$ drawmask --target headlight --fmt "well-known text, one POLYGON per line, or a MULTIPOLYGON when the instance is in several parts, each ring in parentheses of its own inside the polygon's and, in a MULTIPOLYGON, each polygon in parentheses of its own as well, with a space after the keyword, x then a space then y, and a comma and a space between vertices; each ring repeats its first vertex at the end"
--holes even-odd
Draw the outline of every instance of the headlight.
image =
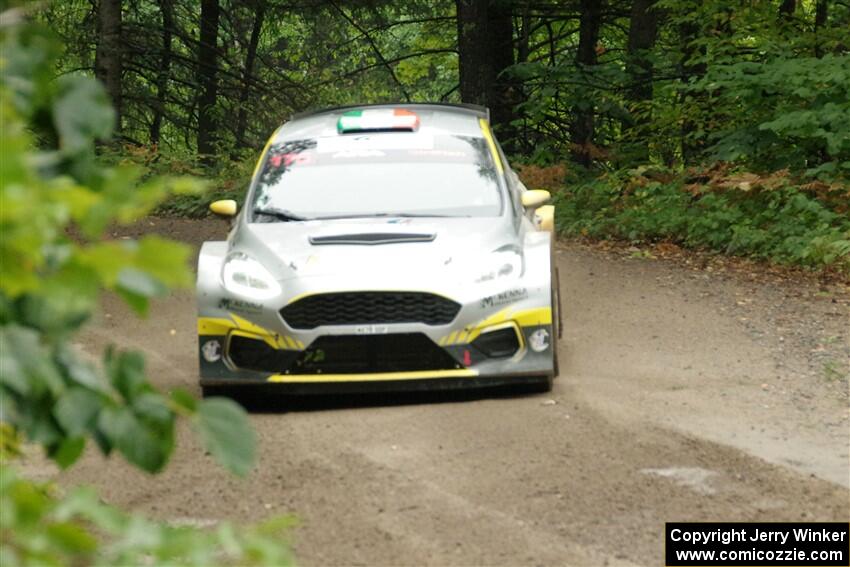
POLYGON ((281 293, 280 285, 262 264, 243 253, 236 252, 227 256, 222 269, 222 280, 224 287, 229 291, 247 297, 260 300, 273 298, 281 293))
POLYGON ((486 268, 480 273, 474 282, 481 283, 501 279, 514 279, 520 276, 523 270, 523 263, 522 256, 518 253, 514 251, 498 251, 488 255, 486 268))

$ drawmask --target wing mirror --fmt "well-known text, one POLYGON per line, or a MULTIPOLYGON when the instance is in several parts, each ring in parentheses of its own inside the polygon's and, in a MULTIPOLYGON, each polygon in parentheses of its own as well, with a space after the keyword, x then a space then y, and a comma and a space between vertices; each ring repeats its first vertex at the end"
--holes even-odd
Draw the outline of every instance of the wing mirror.
POLYGON ((232 217, 236 215, 238 208, 236 201, 231 199, 225 200, 218 200, 211 203, 209 209, 211 212, 220 217, 232 217))
POLYGON ((529 209, 536 209, 548 202, 551 198, 549 191, 537 189, 539 190, 527 190, 521 194, 521 202, 523 207, 529 209))

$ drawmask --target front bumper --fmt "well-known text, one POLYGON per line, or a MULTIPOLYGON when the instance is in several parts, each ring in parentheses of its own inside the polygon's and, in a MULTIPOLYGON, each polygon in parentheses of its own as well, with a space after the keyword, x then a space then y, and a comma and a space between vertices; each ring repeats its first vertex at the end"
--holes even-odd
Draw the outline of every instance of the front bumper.
POLYGON ((553 375, 552 339, 554 335, 550 305, 532 307, 526 303, 506 306, 491 313, 478 313, 479 318, 472 321, 466 306, 452 323, 440 326, 415 323, 329 326, 303 331, 289 327, 281 317, 254 317, 229 311, 216 313, 216 317, 199 317, 198 324, 201 385, 206 387, 223 386, 271 385, 283 391, 296 393, 316 391, 365 391, 450 389, 506 385, 537 382, 553 375), (538 352, 530 346, 536 337, 538 349, 541 333, 550 341, 544 350, 538 352))
POLYGON ((258 303, 231 295, 220 284, 220 265, 226 253, 226 242, 207 242, 200 253, 198 276, 198 329, 201 384, 206 387, 262 385, 291 392, 442 389, 506 385, 544 380, 554 376, 554 344, 557 333, 553 326, 549 234, 535 233, 526 239, 525 270, 520 278, 473 284, 451 280, 446 274, 425 272, 413 274, 385 266, 379 275, 364 269, 345 274, 345 287, 341 290, 339 274, 304 276, 284 282, 285 297, 258 303), (390 294, 403 304, 395 311, 384 311, 383 320, 369 318, 386 306, 378 301, 357 312, 310 300, 314 295, 390 294), (447 315, 436 301, 425 315, 411 298, 426 294, 451 303, 457 308, 447 315), (497 340, 483 346, 482 337, 494 338, 496 333, 517 338, 513 349, 497 340), (247 356, 234 356, 234 345, 241 347, 252 344, 247 356), (415 322, 405 322, 397 313, 417 313, 415 322), (311 308, 291 311, 291 307, 301 301, 311 308), (544 349, 540 349, 540 334, 546 335, 544 349), (317 320, 303 322, 305 314, 317 320))

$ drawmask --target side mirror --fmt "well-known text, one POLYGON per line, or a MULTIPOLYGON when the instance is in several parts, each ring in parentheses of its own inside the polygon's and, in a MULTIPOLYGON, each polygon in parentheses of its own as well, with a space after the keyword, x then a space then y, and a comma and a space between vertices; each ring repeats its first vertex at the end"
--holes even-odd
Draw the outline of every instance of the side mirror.
POLYGON ((523 208, 531 209, 535 209, 547 203, 551 198, 549 191, 543 190, 529 190, 521 193, 521 200, 523 208))
POLYGON ((218 200, 211 203, 209 207, 210 211, 216 215, 222 217, 232 217, 236 215, 238 208, 237 204, 235 200, 228 199, 226 200, 218 200))

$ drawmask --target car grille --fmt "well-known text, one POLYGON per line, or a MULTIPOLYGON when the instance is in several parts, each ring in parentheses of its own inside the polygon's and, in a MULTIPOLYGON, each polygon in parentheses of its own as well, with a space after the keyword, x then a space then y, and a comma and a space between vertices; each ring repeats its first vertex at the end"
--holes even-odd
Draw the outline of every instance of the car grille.
POLYGON ((299 358, 290 369, 290 374, 349 373, 371 373, 454 369, 460 367, 454 359, 425 335, 421 333, 405 333, 382 335, 328 335, 317 338, 299 358))
POLYGON ((460 304, 448 299, 434 294, 419 292, 344 292, 312 295, 299 300, 281 309, 280 314, 290 327, 298 329, 311 329, 325 325, 381 324, 419 322, 431 325, 444 325, 452 322, 460 309, 460 304))

